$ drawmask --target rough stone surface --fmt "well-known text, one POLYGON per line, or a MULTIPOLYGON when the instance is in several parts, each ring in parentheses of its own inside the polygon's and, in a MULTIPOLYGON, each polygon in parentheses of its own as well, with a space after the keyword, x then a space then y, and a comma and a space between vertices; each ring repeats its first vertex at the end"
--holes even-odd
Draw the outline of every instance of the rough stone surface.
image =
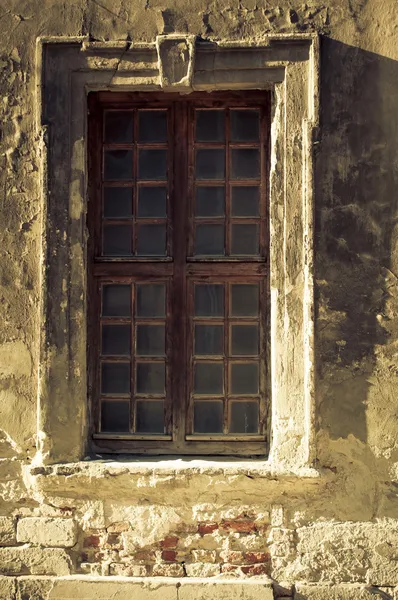
POLYGON ((294 596, 294 600, 374 600, 378 599, 383 600, 395 599, 395 592, 393 588, 379 588, 372 586, 365 587, 354 585, 329 585, 321 586, 315 585, 311 586, 298 584, 294 596))
POLYGON ((15 600, 16 596, 16 580, 13 578, 0 576, 0 598, 3 600, 15 600))
POLYGON ((72 547, 76 542, 76 524, 72 519, 52 518, 29 517, 20 519, 17 526, 17 540, 22 543, 26 542, 43 546, 56 547, 72 547))
POLYGON ((15 520, 11 518, 7 517, 0 517, 0 546, 7 546, 16 544, 16 527, 15 520))
POLYGON ((0 548, 0 573, 11 575, 26 575, 30 574, 35 575, 66 575, 70 573, 71 569, 71 561, 68 555, 63 550, 54 548, 48 549, 42 549, 35 547, 23 547, 16 547, 0 548))

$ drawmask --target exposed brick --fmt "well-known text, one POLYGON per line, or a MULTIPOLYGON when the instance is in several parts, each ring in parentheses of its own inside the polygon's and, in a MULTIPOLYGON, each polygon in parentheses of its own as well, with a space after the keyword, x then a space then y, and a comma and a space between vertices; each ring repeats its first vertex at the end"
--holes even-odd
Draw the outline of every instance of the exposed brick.
POLYGON ((141 562, 148 563, 154 563, 156 560, 156 555, 154 551, 148 550, 140 550, 134 553, 134 559, 141 562))
POLYGON ((75 522, 71 519, 67 518, 53 518, 27 517, 19 520, 17 524, 17 538, 18 542, 35 544, 48 547, 71 547, 75 545, 77 539, 75 522))
POLYGON ((216 564, 204 563, 194 563, 190 564, 185 565, 187 577, 212 577, 216 576, 220 574, 220 565, 216 564))
POLYGON ((176 536, 168 536, 160 542, 161 549, 162 548, 175 548, 177 545, 179 538, 176 536))
POLYGON ((100 546, 100 537, 96 535, 91 535, 87 537, 86 537, 83 542, 83 547, 86 548, 96 548, 100 546))
POLYGON ((203 522, 198 524, 198 532, 202 535, 213 533, 213 532, 219 528, 218 524, 214 522, 203 522))
POLYGON ((226 531, 233 531, 241 533, 251 533, 257 531, 257 527, 256 523, 252 520, 229 520, 227 521, 223 521, 220 527, 226 531))
POLYGON ((224 551, 220 553, 220 557, 223 561, 227 563, 238 564, 242 564, 244 561, 244 557, 243 552, 239 551, 224 551))
POLYGON ((14 519, 7 517, 0 517, 0 546, 6 546, 11 545, 11 546, 16 544, 16 528, 14 519))
POLYGON ((108 527, 107 530, 108 533, 112 533, 119 534, 123 532, 128 531, 130 528, 130 524, 127 522, 115 522, 108 527))
POLYGON ((270 568, 270 564, 258 563, 259 564, 249 565, 245 565, 241 567, 242 572, 246 575, 253 576, 258 576, 260 575, 269 574, 270 568))
POLYGON ((270 555, 269 553, 261 552, 248 552, 246 553, 245 554, 245 562, 252 563, 264 563, 270 560, 270 555))
POLYGON ((195 562, 208 563, 215 563, 216 561, 216 551, 212 550, 192 550, 191 553, 193 558, 195 562))
POLYGON ((185 575, 184 569, 182 565, 174 563, 170 564, 166 564, 155 564, 152 571, 152 576, 176 577, 184 577, 185 575))
POLYGON ((169 562, 173 562, 176 561, 177 554, 176 551, 172 550, 163 550, 161 556, 162 556, 162 560, 169 562))
POLYGON ((120 550, 122 547, 122 543, 119 535, 117 534, 108 534, 107 537, 106 541, 104 545, 104 548, 109 549, 120 550))

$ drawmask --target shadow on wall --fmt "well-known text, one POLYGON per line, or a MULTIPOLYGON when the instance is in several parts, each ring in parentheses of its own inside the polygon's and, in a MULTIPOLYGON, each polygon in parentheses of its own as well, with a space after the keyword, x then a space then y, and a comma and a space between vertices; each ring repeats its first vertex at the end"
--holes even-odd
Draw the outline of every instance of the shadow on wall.
POLYGON ((366 404, 369 394, 369 379, 375 367, 377 346, 384 345, 385 367, 388 362, 388 343, 392 333, 392 326, 386 314, 386 302, 390 296, 388 281, 397 281, 398 272, 394 272, 394 231, 398 205, 398 109, 398 62, 324 37, 321 44, 321 143, 316 160, 316 272, 317 287, 316 344, 319 413, 323 428, 329 431, 332 438, 347 437, 350 433, 363 442, 367 441, 366 404))

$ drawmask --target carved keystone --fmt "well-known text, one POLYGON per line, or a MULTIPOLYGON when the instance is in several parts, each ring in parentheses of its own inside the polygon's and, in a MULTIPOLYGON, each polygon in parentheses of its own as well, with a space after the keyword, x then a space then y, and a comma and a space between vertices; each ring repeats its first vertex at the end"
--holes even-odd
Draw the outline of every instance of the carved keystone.
POLYGON ((160 79, 161 88, 170 88, 174 89, 179 88, 183 91, 185 89, 188 91, 191 87, 194 66, 195 52, 195 36, 170 35, 157 36, 156 45, 158 56, 160 79))

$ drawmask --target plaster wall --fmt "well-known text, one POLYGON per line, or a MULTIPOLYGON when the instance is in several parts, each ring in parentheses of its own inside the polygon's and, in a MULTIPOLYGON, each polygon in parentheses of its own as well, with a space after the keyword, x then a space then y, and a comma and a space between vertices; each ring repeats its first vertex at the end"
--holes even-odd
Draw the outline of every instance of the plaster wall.
MULTIPOLYGON (((208 597, 294 597, 300 600, 398 597, 398 469, 397 372, 398 306, 397 178, 398 17, 394 0, 339 0, 327 2, 185 1, 61 0, 0 0, 0 168, 0 573, 0 597, 20 600, 77 597, 169 596, 208 597), (153 42, 158 35, 178 32, 217 41, 243 41, 260 45, 268 33, 320 33, 320 134, 315 147, 315 352, 316 366, 315 447, 313 467, 289 473, 256 461, 226 464, 222 461, 115 461, 101 460, 44 466, 37 456, 37 409, 40 386, 40 341, 48 324, 42 321, 43 231, 44 220, 41 169, 41 141, 37 134, 36 75, 36 38, 45 36, 87 36, 97 41, 153 42), (248 584, 232 592, 203 584, 216 581, 260 581, 260 588, 248 584), (184 579, 199 587, 182 587, 184 579)), ((59 407, 58 436, 70 436, 59 396, 53 400, 59 407)), ((68 353, 68 340, 61 337, 56 342, 68 353)), ((64 388, 54 370, 54 388, 64 388)))

